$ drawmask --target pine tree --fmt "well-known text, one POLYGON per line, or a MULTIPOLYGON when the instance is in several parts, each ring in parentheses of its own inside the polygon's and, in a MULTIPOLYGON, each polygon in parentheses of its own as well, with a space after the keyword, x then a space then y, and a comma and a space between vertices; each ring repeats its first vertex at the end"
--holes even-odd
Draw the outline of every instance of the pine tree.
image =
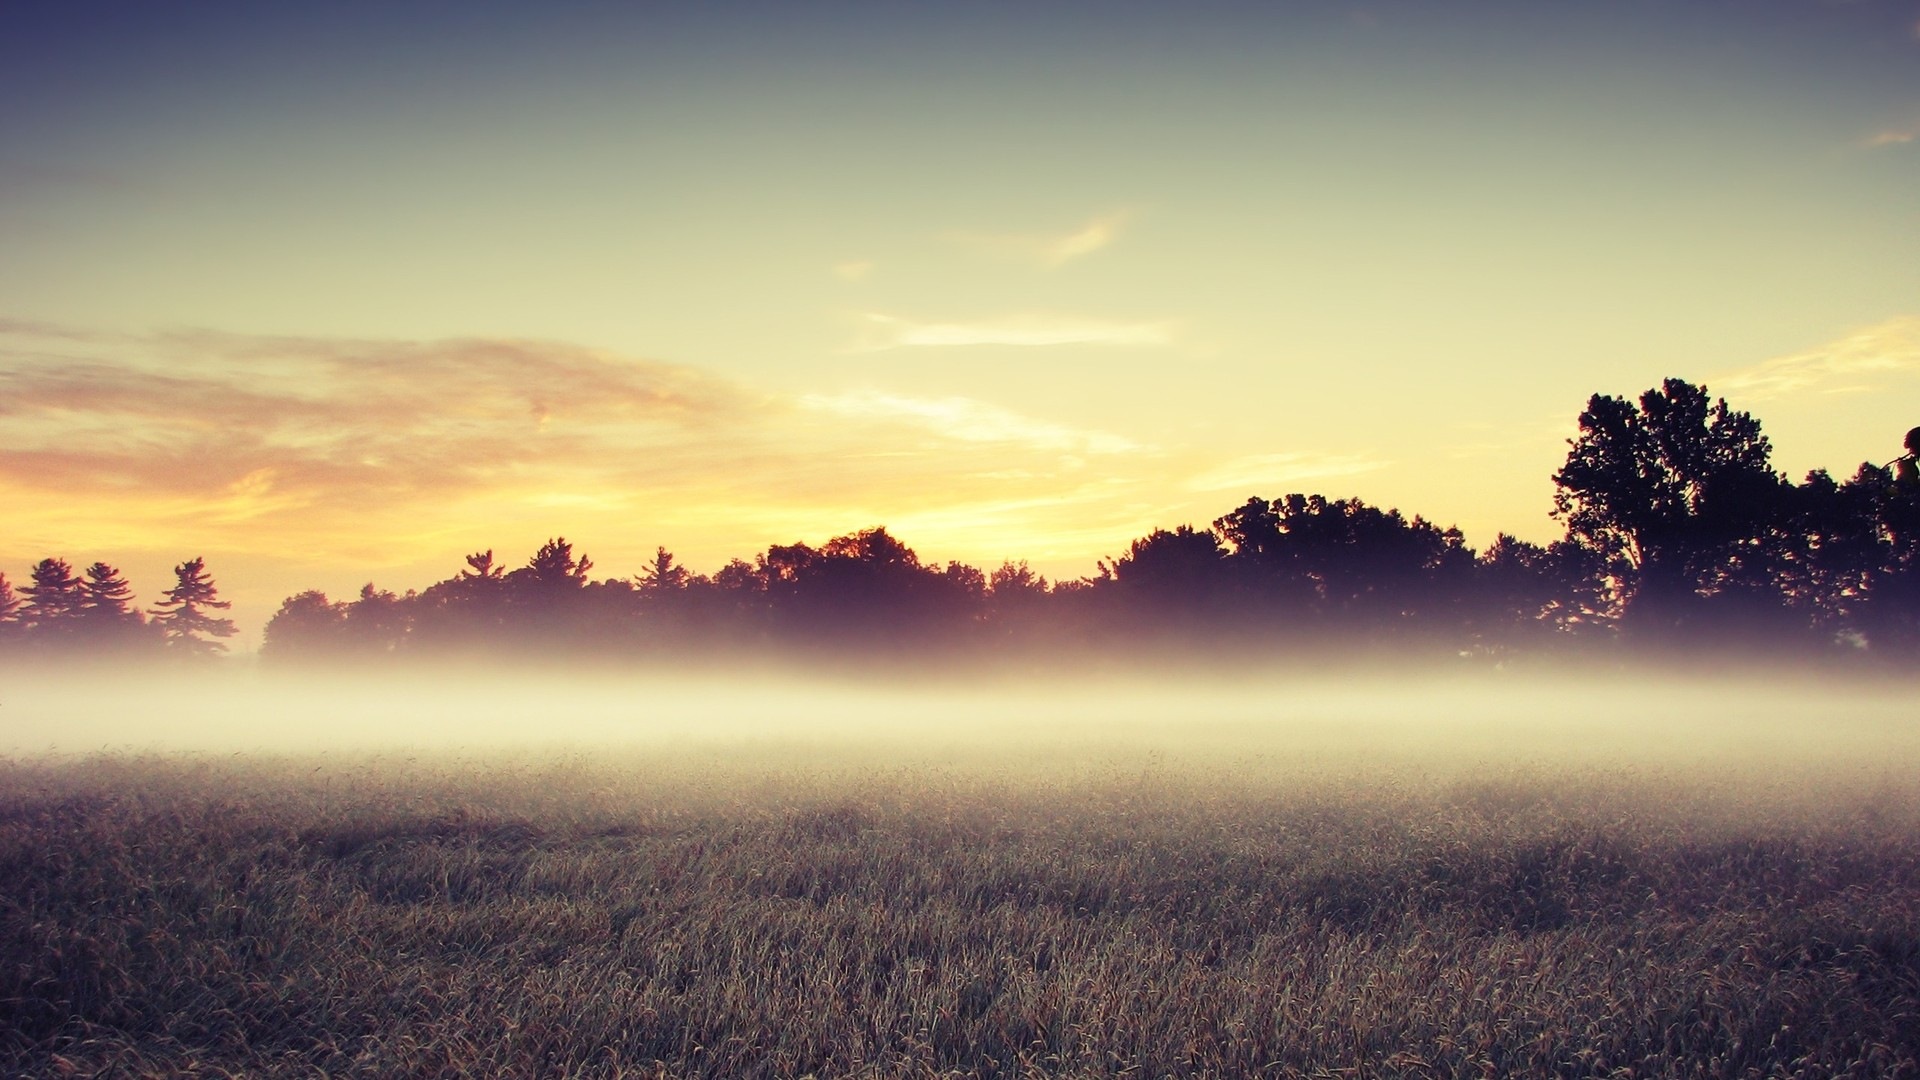
POLYGON ((25 600, 18 612, 19 621, 37 640, 48 641, 65 638, 73 632, 78 610, 84 597, 81 580, 74 576, 71 566, 63 559, 47 558, 36 564, 31 571, 31 584, 21 590, 25 600))
POLYGON ((677 564, 673 555, 662 546, 657 548, 656 555, 645 567, 634 582, 641 592, 650 595, 674 594, 684 591, 689 585, 691 574, 685 567, 677 564))
POLYGON ((230 602, 217 599, 217 589, 204 567, 204 558, 196 558, 176 567, 177 583, 152 611, 154 625, 159 627, 167 647, 191 656, 203 656, 226 650, 223 643, 208 638, 227 638, 237 633, 233 620, 207 615, 207 610, 224 610, 230 608, 230 602))
POLYGON ((80 584, 81 598, 75 614, 84 621, 95 624, 120 625, 139 621, 139 615, 132 607, 133 595, 130 584, 117 569, 103 562, 97 562, 86 568, 85 579, 80 584))
POLYGON ((594 563, 584 554, 575 559, 571 543, 562 537, 550 540, 540 548, 530 560, 524 571, 516 571, 515 575, 542 588, 564 590, 583 588, 588 582, 587 575, 594 563))
POLYGON ((148 626, 142 614, 133 607, 133 593, 130 585, 117 569, 103 562, 96 562, 88 567, 80 585, 81 599, 75 611, 76 628, 93 643, 105 646, 122 646, 148 639, 148 626))
POLYGON ((459 580, 481 580, 488 581, 499 580, 504 574, 506 568, 495 563, 492 548, 484 551, 468 555, 465 560, 471 569, 459 572, 459 580))

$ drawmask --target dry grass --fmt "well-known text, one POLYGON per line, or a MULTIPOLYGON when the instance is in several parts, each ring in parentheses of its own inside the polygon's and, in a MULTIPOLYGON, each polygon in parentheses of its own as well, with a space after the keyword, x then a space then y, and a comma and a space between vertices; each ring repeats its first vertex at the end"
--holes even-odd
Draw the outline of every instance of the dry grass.
POLYGON ((696 762, 384 763, 103 758, 0 768, 0 1069, 21 1074, 472 1076, 1920 1076, 1920 798, 1907 788, 1872 793, 1786 781, 1745 791, 1623 773, 1364 782, 1189 773, 1142 763, 1024 777, 922 768, 855 772, 696 762))

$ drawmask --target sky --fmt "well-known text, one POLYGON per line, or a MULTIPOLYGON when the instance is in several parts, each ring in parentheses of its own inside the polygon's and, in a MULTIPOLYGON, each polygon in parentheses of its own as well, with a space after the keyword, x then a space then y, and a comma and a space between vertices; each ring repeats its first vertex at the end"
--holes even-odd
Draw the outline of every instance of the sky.
POLYGON ((1890 460, 1920 416, 1920 2, 1558 3, 1128 3, 454 4, 4 4, 0 15, 0 569, 17 584, 43 556, 117 564, 151 603, 183 560, 203 555, 249 636, 294 591, 423 588, 486 548, 514 566, 555 535, 593 556, 596 577, 633 575, 659 545, 699 571, 782 544, 884 525, 932 562, 1027 560, 1050 577, 1081 577, 1155 527, 1208 523, 1255 495, 1357 497, 1463 530, 1477 548, 1501 533, 1553 540, 1552 479, 1590 394, 1637 395, 1670 375, 1694 381, 1759 417, 1788 475, 1890 460))

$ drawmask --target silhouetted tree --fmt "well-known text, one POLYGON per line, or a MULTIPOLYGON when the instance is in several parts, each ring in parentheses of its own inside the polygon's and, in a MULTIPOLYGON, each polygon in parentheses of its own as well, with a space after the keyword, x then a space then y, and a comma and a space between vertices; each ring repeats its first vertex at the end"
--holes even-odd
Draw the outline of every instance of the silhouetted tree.
POLYGON ((231 619, 209 615, 208 611, 230 609, 231 603, 217 598, 217 589, 211 577, 206 571, 203 558, 197 557, 175 567, 177 581, 152 611, 153 621, 158 627, 167 646, 183 656, 206 656, 226 650, 225 643, 214 640, 234 636, 237 628, 231 619))
POLYGON ((451 578, 433 584, 407 602, 410 646, 431 650, 464 649, 504 645, 509 617, 510 588, 505 581, 506 569, 495 560, 492 548, 465 556, 466 567, 451 578))
POLYGON ((1872 556, 1860 558, 1867 569, 1851 579, 1852 591, 1843 595, 1850 613, 1849 624, 1877 651, 1909 655, 1920 651, 1920 484, 1899 480, 1883 468, 1864 463, 1851 481, 1840 489, 1846 519, 1871 518, 1870 541, 1872 556))
POLYGON ((495 563, 492 548, 485 551, 471 554, 465 557, 468 569, 460 572, 458 576, 460 580, 470 580, 492 581, 502 579, 505 569, 495 563))
POLYGON ((1781 553, 1779 544, 1786 515, 1785 482, 1770 466, 1770 446, 1752 415, 1729 409, 1724 399, 1710 400, 1706 388, 1670 378, 1633 404, 1616 397, 1595 394, 1579 417, 1580 433, 1556 476, 1555 515, 1566 522, 1569 538, 1602 556, 1630 625, 1658 633, 1687 627, 1702 618, 1701 600, 1718 595, 1738 599, 1750 612, 1754 601, 1764 602, 1781 553))
POLYGON ((506 634, 513 638, 516 650, 549 651, 569 648, 584 632, 578 620, 586 610, 585 593, 592 561, 583 554, 576 558, 571 544, 563 536, 544 543, 524 566, 505 575, 504 582, 508 603, 506 634))
POLYGON ((715 587, 727 593, 764 593, 765 581, 755 566, 739 558, 733 558, 712 576, 712 582, 715 587))
POLYGON ((1018 562, 1008 560, 991 573, 987 583, 990 596, 996 605, 1014 605, 1037 600, 1046 596, 1049 590, 1047 579, 1033 571, 1025 559, 1018 562))
POLYGON ((1316 622, 1340 624, 1345 632, 1390 633, 1413 625, 1435 632, 1462 619, 1465 595, 1472 587, 1474 557, 1457 529, 1441 529, 1416 516, 1409 521, 1397 510, 1382 510, 1357 499, 1330 500, 1320 495, 1291 494, 1276 502, 1255 498, 1214 523, 1233 548, 1231 557, 1244 588, 1276 612, 1312 613, 1316 622))
POLYGON ((563 591, 584 587, 593 564, 589 558, 583 554, 577 558, 573 554, 571 544, 562 537, 547 541, 531 558, 527 566, 508 575, 508 580, 516 580, 540 589, 563 591))
POLYGON ((1147 536, 1133 541, 1125 554, 1113 560, 1106 566, 1121 595, 1137 602, 1152 619, 1200 612, 1214 602, 1226 584, 1225 565, 1226 551, 1215 532, 1182 524, 1173 530, 1155 529, 1147 536))
POLYGON ((324 592, 308 590, 287 598, 266 625, 261 654, 272 659, 316 659, 334 656, 343 651, 348 604, 331 602, 324 592))
POLYGON ((1466 623, 1475 644, 1498 651, 1548 645, 1569 635, 1595 632, 1603 628, 1605 606, 1598 564, 1587 549, 1563 540, 1545 548, 1501 533, 1478 559, 1466 623))
POLYGON ((149 641, 157 642, 157 637, 148 633, 149 628, 140 612, 132 606, 133 596, 131 586, 116 568, 97 561, 88 567, 80 587, 81 599, 75 611, 75 629, 95 647, 127 648, 149 641))
POLYGON ((656 550, 656 555, 636 578, 636 585, 643 594, 656 598, 679 593, 686 589, 691 578, 690 572, 683 566, 676 563, 673 555, 661 545, 656 550))
POLYGON ((767 631, 771 613, 766 579, 756 565, 739 558, 732 558, 711 576, 690 585, 697 598, 698 609, 707 620, 708 632, 718 634, 738 644, 756 641, 767 631))
POLYGON ((1214 521, 1212 527, 1230 549, 1230 560, 1237 587, 1242 591, 1252 612, 1262 621, 1277 626, 1311 615, 1323 615, 1323 590, 1310 565, 1303 543, 1297 538, 1290 541, 1288 534, 1310 507, 1326 508, 1322 497, 1317 505, 1296 494, 1277 504, 1252 496, 1242 506, 1214 521))
POLYGON ((1785 510, 1772 543, 1773 591, 1779 596, 1779 606, 1797 625, 1825 642, 1863 642, 1862 626, 1868 594, 1888 553, 1880 532, 1874 469, 1864 466, 1862 475, 1842 486, 1824 470, 1811 471, 1802 484, 1785 489, 1785 510))
POLYGON ((121 623, 138 617, 138 613, 131 608, 132 592, 130 584, 117 569, 103 562, 96 562, 87 567, 85 580, 81 584, 82 597, 76 612, 84 619, 121 623))
POLYGON ((82 584, 65 559, 45 558, 30 570, 30 584, 21 591, 25 600, 19 610, 19 618, 29 637, 40 644, 61 644, 70 641, 77 629, 78 612, 86 596, 82 584))
POLYGON ((351 651, 360 656, 388 655, 400 651, 407 637, 410 621, 406 602, 392 591, 378 589, 370 582, 363 586, 356 600, 346 606, 342 637, 351 651))
POLYGON ((1009 559, 987 576, 984 609, 984 622, 993 639, 1003 641, 1032 639, 1046 635, 1058 636, 1056 612, 1050 610, 1051 590, 1047 579, 1034 571, 1026 561, 1013 562, 1009 559))
POLYGON ((896 646, 931 634, 952 633, 970 624, 978 609, 967 606, 973 582, 964 574, 949 575, 922 564, 915 553, 881 526, 832 538, 818 550, 803 543, 771 546, 759 559, 756 573, 762 579, 774 628, 798 641, 838 645, 851 641, 896 646))
POLYGON ((930 575, 925 584, 927 593, 923 606, 923 615, 938 633, 957 640, 956 635, 971 635, 984 623, 987 611, 988 581, 986 574, 972 565, 950 560, 937 576, 930 575))

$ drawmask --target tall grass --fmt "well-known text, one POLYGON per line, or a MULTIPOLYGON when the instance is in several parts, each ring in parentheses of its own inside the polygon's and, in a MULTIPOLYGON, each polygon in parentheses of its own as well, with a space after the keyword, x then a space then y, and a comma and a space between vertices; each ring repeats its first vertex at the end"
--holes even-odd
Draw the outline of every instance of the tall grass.
POLYGON ((1703 786, 1661 774, 1346 779, 1213 774, 1145 763, 1013 776, 931 768, 826 771, 684 760, 416 763, 109 758, 0 766, 0 1068, 17 1074, 472 1076, 1920 1076, 1920 794, 1809 780, 1703 786))

